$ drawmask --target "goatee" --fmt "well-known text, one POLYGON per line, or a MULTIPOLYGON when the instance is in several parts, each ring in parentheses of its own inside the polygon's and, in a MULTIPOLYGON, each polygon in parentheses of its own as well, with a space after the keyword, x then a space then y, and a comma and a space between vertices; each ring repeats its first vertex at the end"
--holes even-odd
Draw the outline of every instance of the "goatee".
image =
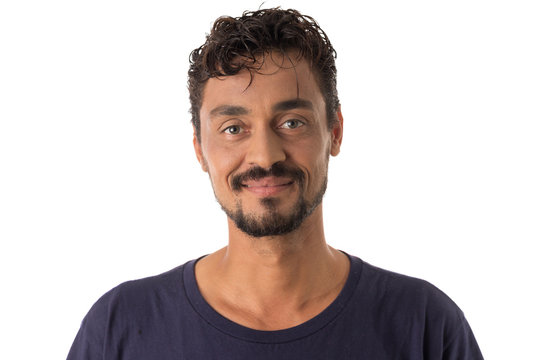
POLYGON ((327 187, 327 173, 325 173, 323 181, 313 199, 307 200, 303 194, 305 179, 305 175, 300 169, 289 167, 282 163, 276 163, 269 169, 264 169, 260 167, 255 167, 250 169, 244 173, 236 175, 232 178, 232 189, 236 192, 244 191, 242 183, 248 180, 258 180, 268 177, 286 177, 291 179, 298 188, 298 198, 292 209, 286 214, 280 214, 277 210, 277 203, 281 200, 272 197, 264 198, 260 200, 261 205, 266 209, 265 213, 259 215, 252 213, 245 213, 240 198, 236 203, 234 209, 228 209, 218 200, 222 208, 228 216, 241 231, 253 237, 257 237, 277 236, 286 234, 298 229, 303 222, 321 203, 327 187))

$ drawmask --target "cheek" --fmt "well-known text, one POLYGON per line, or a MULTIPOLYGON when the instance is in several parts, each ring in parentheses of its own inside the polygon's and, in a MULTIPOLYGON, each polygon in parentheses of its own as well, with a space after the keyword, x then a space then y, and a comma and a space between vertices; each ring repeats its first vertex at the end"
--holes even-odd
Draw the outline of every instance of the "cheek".
POLYGON ((330 149, 330 141, 327 141, 326 137, 322 136, 320 140, 308 147, 309 151, 305 152, 309 158, 310 169, 311 175, 310 173, 311 181, 318 185, 319 183, 323 182, 325 177, 327 173, 329 161, 330 149))
POLYGON ((325 175, 327 172, 329 148, 328 144, 323 141, 309 141, 307 142, 300 142, 294 145, 292 150, 291 148, 289 152, 292 161, 305 172, 307 176, 306 180, 309 185, 306 186, 316 188, 324 179, 325 175))
POLYGON ((227 186, 230 175, 238 168, 240 161, 240 157, 235 149, 224 149, 217 146, 207 145, 205 148, 206 158, 209 174, 215 186, 221 187, 222 186, 227 186))
POLYGON ((329 160, 327 153, 325 153, 320 156, 319 156, 316 162, 315 173, 314 176, 316 176, 316 181, 319 182, 323 181, 324 177, 327 173, 329 160))
POLYGON ((299 148, 302 149, 301 153, 303 158, 307 160, 311 164, 316 167, 320 166, 324 167, 326 165, 328 157, 330 153, 331 145, 330 137, 324 133, 318 136, 314 139, 312 139, 301 144, 299 148))

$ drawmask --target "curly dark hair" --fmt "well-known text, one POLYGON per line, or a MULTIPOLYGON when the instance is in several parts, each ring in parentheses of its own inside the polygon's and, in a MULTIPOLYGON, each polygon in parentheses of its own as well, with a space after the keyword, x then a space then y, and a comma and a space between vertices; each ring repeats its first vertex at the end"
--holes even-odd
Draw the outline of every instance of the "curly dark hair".
POLYGON ((250 71, 256 71, 260 66, 260 58, 273 51, 277 51, 287 56, 287 52, 296 51, 299 57, 305 59, 311 66, 317 78, 319 87, 325 101, 328 124, 329 129, 334 124, 339 106, 337 91, 336 68, 335 63, 336 53, 325 33, 311 16, 304 15, 293 9, 285 10, 278 8, 272 8, 243 13, 241 17, 221 17, 216 20, 210 33, 206 38, 206 42, 200 47, 192 51, 190 55, 190 67, 188 73, 188 86, 190 95, 192 122, 195 129, 197 138, 200 143, 200 111, 204 86, 209 78, 234 75, 243 69, 250 71))

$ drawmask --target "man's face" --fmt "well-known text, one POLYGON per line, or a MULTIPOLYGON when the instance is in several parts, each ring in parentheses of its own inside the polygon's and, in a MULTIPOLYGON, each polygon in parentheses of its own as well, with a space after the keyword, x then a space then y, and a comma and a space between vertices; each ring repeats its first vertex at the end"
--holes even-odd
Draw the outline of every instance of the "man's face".
POLYGON ((254 237, 282 235, 294 230, 318 207, 326 189, 329 154, 338 155, 341 141, 342 129, 341 116, 332 130, 328 129, 325 103, 314 76, 307 62, 303 60, 292 60, 276 53, 267 56, 259 71, 250 73, 245 69, 235 76, 209 79, 205 87, 200 113, 201 125, 201 143, 194 137, 195 151, 203 169, 209 173, 216 198, 229 217, 240 230, 254 237))

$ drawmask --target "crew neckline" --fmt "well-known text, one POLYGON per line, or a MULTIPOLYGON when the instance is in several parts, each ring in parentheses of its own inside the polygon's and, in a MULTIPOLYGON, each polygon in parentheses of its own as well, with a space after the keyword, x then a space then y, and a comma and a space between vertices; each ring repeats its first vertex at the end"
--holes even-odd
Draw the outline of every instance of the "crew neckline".
POLYGON ((222 332, 236 338, 251 342, 264 343, 281 343, 293 341, 310 335, 316 332, 325 326, 335 318, 346 306, 356 288, 359 281, 363 263, 359 258, 350 255, 344 252, 350 260, 350 270, 345 285, 335 300, 320 313, 306 322, 290 328, 272 331, 260 330, 252 329, 234 322, 221 315, 208 304, 200 292, 195 277, 195 266, 197 262, 205 256, 193 260, 185 264, 183 274, 185 291, 191 305, 196 312, 208 323, 222 332))

